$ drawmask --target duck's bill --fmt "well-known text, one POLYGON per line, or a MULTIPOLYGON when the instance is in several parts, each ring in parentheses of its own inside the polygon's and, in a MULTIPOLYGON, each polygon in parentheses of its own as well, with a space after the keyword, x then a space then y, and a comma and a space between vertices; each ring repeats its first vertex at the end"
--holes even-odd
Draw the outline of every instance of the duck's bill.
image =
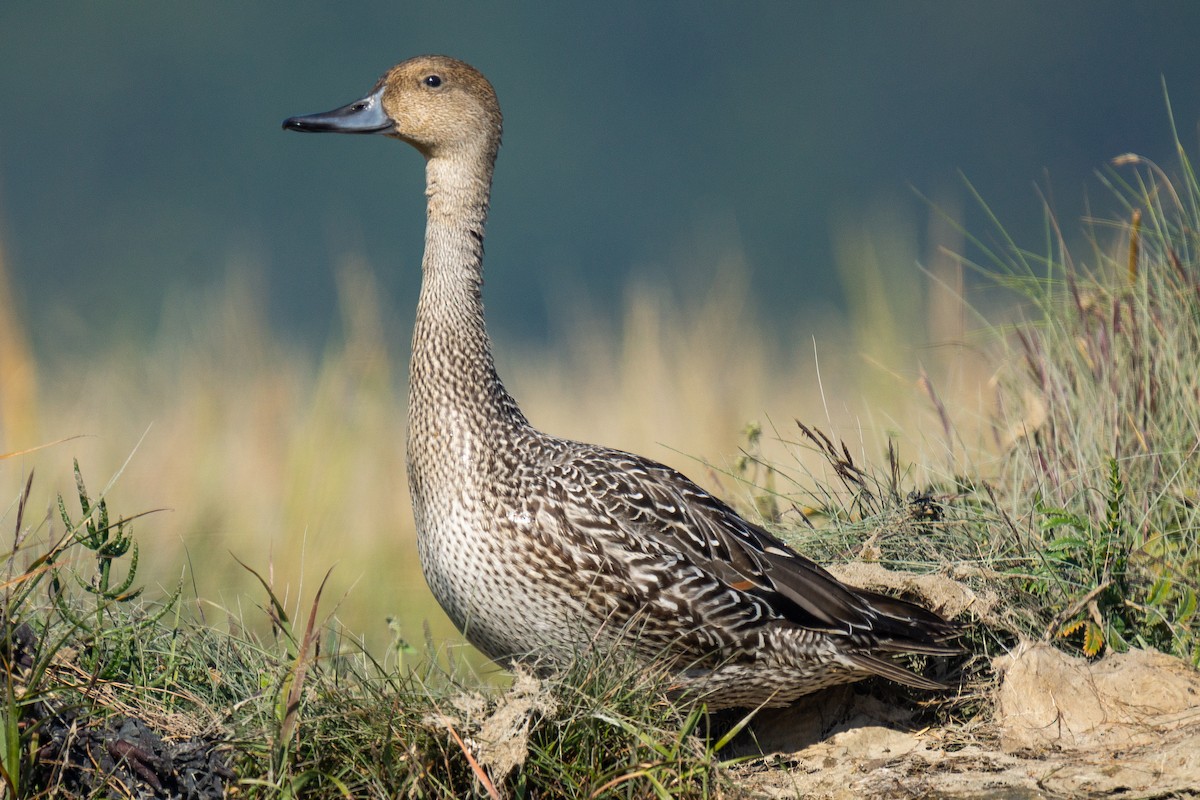
POLYGON ((393 130, 394 124, 384 111, 382 105, 382 87, 365 97, 345 106, 326 112, 289 118, 283 122, 283 129, 305 132, 329 132, 362 134, 389 133, 393 130))

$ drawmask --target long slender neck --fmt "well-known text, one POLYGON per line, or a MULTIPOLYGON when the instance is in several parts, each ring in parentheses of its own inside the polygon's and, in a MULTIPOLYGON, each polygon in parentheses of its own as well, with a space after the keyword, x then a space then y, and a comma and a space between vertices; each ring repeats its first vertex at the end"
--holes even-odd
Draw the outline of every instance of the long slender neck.
POLYGON ((484 226, 487 214, 493 154, 485 153, 476 158, 430 158, 427 162, 428 215, 423 266, 423 278, 413 337, 410 391, 410 441, 437 432, 476 437, 526 423, 514 400, 505 390, 495 370, 490 341, 486 330, 481 293, 484 226))

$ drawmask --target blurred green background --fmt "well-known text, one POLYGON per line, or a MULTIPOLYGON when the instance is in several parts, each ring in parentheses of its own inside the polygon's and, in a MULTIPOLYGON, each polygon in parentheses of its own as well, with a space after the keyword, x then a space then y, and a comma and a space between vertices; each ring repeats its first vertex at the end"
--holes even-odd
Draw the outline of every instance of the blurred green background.
MULTIPOLYGON (((611 308, 631 274, 656 269, 701 235, 736 238, 754 275, 752 294, 772 320, 786 320, 842 299, 832 268, 831 230, 883 204, 919 226, 928 212, 908 186, 944 200, 963 196, 958 171, 965 173, 1018 238, 1041 227, 1034 182, 1048 183, 1064 220, 1083 213, 1085 181, 1096 166, 1130 149, 1165 161, 1171 154, 1160 77, 1165 77, 1187 141, 1200 108, 1200 2, 889 2, 807 3, 615 2, 591 4, 244 2, 167 3, 65 0, 48 4, 7 0, 0 7, 0 223, 15 290, 37 347, 87 351, 117 329, 136 336, 155 329, 171 287, 201 287, 223 279, 231 261, 263 271, 272 321, 308 344, 323 344, 335 314, 333 262, 349 253, 365 258, 403 315, 410 315, 418 279, 422 218, 420 158, 386 139, 318 140, 280 132, 283 117, 337 106, 359 96, 394 62, 422 52, 443 52, 473 62, 495 82, 507 118, 488 242, 489 317, 501 336, 542 339, 559 297, 570 292, 611 308)), ((968 225, 980 218, 970 203, 961 204, 968 225)))

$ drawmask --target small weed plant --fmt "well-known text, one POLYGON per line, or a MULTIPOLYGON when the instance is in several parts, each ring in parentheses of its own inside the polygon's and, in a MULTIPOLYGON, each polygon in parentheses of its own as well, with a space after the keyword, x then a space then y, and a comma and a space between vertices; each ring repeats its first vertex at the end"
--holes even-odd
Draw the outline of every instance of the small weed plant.
POLYGON ((58 497, 57 508, 66 533, 63 548, 52 548, 45 561, 50 568, 49 591, 55 610, 73 633, 73 640, 81 647, 79 664, 101 678, 110 679, 126 674, 135 659, 134 649, 144 633, 151 632, 164 617, 175 609, 182 589, 182 584, 151 613, 134 615, 121 612, 142 595, 143 587, 135 586, 138 564, 138 546, 132 534, 130 518, 111 521, 105 499, 94 502, 89 496, 76 460, 74 476, 80 510, 79 521, 73 521, 62 496, 58 497), (95 557, 96 572, 87 582, 72 568, 63 568, 58 562, 60 556, 79 548, 95 557), (93 601, 90 614, 80 613, 85 604, 70 595, 64 583, 72 583, 93 601), (114 565, 128 556, 124 580, 115 581, 114 565))

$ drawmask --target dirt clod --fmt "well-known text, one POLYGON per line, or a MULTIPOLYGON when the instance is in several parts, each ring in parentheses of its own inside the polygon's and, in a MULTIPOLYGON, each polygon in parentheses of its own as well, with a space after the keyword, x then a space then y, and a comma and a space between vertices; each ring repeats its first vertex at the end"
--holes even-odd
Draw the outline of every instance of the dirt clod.
POLYGON ((554 699, 538 679, 524 669, 516 669, 514 673, 513 685, 503 696, 494 712, 481 724, 479 735, 481 748, 480 763, 491 769, 498 782, 503 780, 512 770, 523 765, 528 754, 528 740, 531 722, 535 715, 552 716, 554 709, 554 699))
POLYGON ((166 741, 139 719, 132 717, 113 718, 100 725, 92 725, 81 719, 51 713, 43 719, 42 745, 37 752, 37 766, 41 776, 40 784, 61 789, 69 796, 91 797, 98 794, 169 800, 217 800, 224 797, 227 787, 236 777, 227 764, 227 747, 216 741, 197 739, 166 741))
MULTIPOLYGON (((807 740, 787 753, 788 769, 759 771, 745 775, 748 788, 762 797, 864 798, 869 797, 1016 798, 1051 797, 1200 797, 1200 673, 1174 658, 1148 650, 1109 655, 1093 663, 1067 655, 1044 644, 1027 644, 996 660, 995 667, 1001 677, 992 720, 966 729, 914 729, 901 718, 902 713, 868 695, 832 699, 842 722, 827 719, 824 724, 833 733, 818 741, 807 740)), ((774 720, 772 747, 786 751, 786 719, 774 720)))

